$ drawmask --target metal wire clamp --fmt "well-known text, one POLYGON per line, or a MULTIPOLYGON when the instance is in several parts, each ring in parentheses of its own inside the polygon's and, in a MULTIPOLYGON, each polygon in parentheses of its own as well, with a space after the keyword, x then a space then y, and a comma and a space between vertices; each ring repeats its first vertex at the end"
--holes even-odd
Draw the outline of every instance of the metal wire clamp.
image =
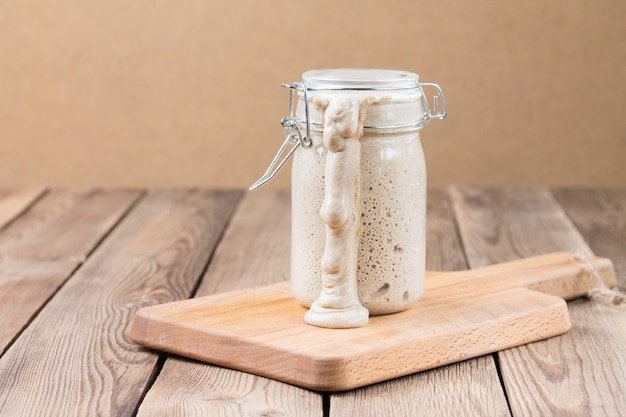
MULTIPOLYGON (((289 83, 280 85, 290 89, 289 116, 282 118, 281 124, 285 130, 285 140, 262 177, 249 187, 251 191, 256 189, 273 179, 299 146, 309 148, 313 145, 310 136, 311 123, 309 115, 308 88, 304 82, 289 83), (297 92, 301 92, 304 105, 305 120, 304 122, 296 117, 296 107, 294 97, 297 92), (305 134, 302 133, 302 123, 306 124, 305 134)), ((423 102, 424 112, 422 119, 416 122, 402 125, 365 125, 365 129, 387 129, 420 128, 432 118, 442 119, 446 117, 448 112, 443 92, 437 83, 418 83, 412 88, 418 88, 423 102), (433 111, 431 112, 423 87, 432 87, 438 92, 433 98, 433 111), (439 111, 439 100, 441 100, 443 111, 439 111)), ((351 88, 331 88, 331 90, 351 90, 351 88)))
POLYGON ((310 126, 309 107, 307 89, 305 83, 280 84, 280 85, 290 89, 289 112, 289 116, 281 118, 281 124, 285 131, 285 140, 262 177, 249 187, 251 191, 263 185, 271 180, 285 164, 300 145, 306 148, 310 148, 313 142, 310 138, 310 126), (294 96, 297 91, 302 92, 305 112, 305 122, 306 124, 305 135, 302 131, 302 121, 296 117, 296 112, 294 96))

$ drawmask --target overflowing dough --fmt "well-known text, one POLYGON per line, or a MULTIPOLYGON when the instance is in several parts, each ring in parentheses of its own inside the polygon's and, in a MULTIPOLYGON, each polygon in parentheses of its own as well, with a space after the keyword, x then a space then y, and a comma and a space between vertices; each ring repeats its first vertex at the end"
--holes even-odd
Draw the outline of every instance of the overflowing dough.
POLYGON ((327 151, 325 170, 325 192, 320 214, 326 226, 326 240, 321 264, 322 280, 322 288, 320 296, 313 304, 304 319, 310 324, 326 327, 337 328, 357 327, 368 323, 369 312, 359 302, 357 286, 357 266, 360 237, 361 199, 361 146, 359 141, 363 132, 363 123, 367 109, 373 99, 340 96, 328 101, 316 98, 313 103, 323 115, 323 141, 327 151))

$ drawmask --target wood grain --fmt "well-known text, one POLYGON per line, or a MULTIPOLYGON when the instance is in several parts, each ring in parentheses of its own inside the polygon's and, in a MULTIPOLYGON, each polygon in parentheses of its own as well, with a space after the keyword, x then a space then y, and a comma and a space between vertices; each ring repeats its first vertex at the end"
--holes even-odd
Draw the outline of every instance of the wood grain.
POLYGON ((574 253, 588 249, 582 236, 578 233, 570 220, 555 200, 547 188, 503 188, 451 187, 450 192, 465 252, 472 268, 494 264, 550 252, 561 251, 574 253))
MULTIPOLYGON (((84 261, 92 249, 114 225, 138 196, 137 191, 52 190, 48 193, 24 214, 0 233, 0 352, 4 352, 11 341, 80 264, 84 261)), ((20 196, 21 201, 30 201, 36 193, 32 192, 20 196)), ((11 205, 16 208, 15 200, 11 205)))
POLYGON ((233 218, 198 290, 197 297, 223 292, 289 280, 289 263, 291 247, 291 194, 287 191, 267 189, 262 191, 246 193, 233 218))
MULTIPOLYGON (((391 380, 350 391, 332 394, 330 398, 330 415, 336 417, 351 416, 376 417, 386 415, 400 417, 413 417, 418 415, 433 416, 510 416, 503 389, 498 376, 496 367, 492 354, 477 358, 391 380)), ((441 189, 429 189, 427 199, 427 223, 426 266, 428 270, 443 271, 450 271, 467 269, 458 237, 447 193, 441 189)))
POLYGON ((619 287, 626 292, 626 246, 626 188, 587 189, 559 188, 554 192, 557 199, 595 253, 613 260, 619 287))
POLYGON ((14 189, 0 189, 0 229, 12 221, 31 205, 38 198, 45 192, 45 187, 41 186, 33 186, 14 189))
MULTIPOLYGON (((0 360, 0 416, 80 416, 95 415, 132 416, 155 369, 158 355, 141 348, 127 340, 127 328, 134 312, 138 307, 189 297, 239 197, 239 192, 213 192, 189 190, 156 190, 143 199, 48 304, 0 360)), ((68 243, 72 239, 61 238, 68 243)))
MULTIPOLYGON (((580 279, 585 273, 585 264, 567 253, 555 253, 467 271, 441 272, 426 278, 424 295, 417 305, 400 313, 371 317, 367 326, 341 330, 308 326, 303 319, 306 309, 295 300, 287 282, 148 307, 137 311, 131 330, 131 339, 150 347, 272 378, 316 390, 337 391, 350 389, 459 361, 563 333, 569 329, 570 323, 565 302, 560 298, 576 292, 585 293, 596 285, 595 280, 580 279), (527 289, 532 285, 533 289, 550 288, 556 296, 527 289)), ((609 262, 603 257, 589 261, 598 270, 608 272, 607 281, 614 281, 612 268, 603 266, 609 262)))
MULTIPOLYGON (((147 394, 138 412, 138 417, 182 415, 189 416, 229 416, 233 415, 252 416, 322 416, 322 398, 320 394, 276 381, 233 370, 182 359, 168 357, 162 370, 154 385, 147 394)), ((219 292, 288 280, 290 245, 290 196, 288 192, 266 189, 246 194, 232 220, 196 295, 203 296, 219 292)))
POLYGON ((347 416, 377 417, 386 416, 510 416, 492 356, 488 355, 459 363, 373 385, 356 390, 331 394, 330 415, 338 417, 347 416))
MULTIPOLYGON (((55 190, 36 197, 20 209, 14 209, 0 236, 0 283, 39 266, 42 272, 84 264, 80 270, 63 278, 61 291, 53 290, 24 332, 17 330, 16 339, 0 361, 0 415, 134 415, 138 400, 158 373, 158 378, 141 408, 140 415, 328 415, 338 416, 489 415, 508 415, 508 409, 491 355, 346 392, 323 395, 249 374, 169 356, 161 373, 157 355, 129 343, 124 330, 137 307, 187 297, 194 287, 180 278, 193 269, 186 262, 198 265, 199 251, 210 257, 210 247, 191 249, 193 238, 169 239, 164 235, 193 236, 184 225, 219 223, 220 216, 213 217, 211 198, 190 198, 197 192, 169 191, 152 193, 148 210, 143 201, 109 234, 105 232, 90 245, 100 247, 94 252, 81 249, 89 239, 71 238, 73 221, 63 216, 69 211, 79 224, 97 224, 96 217, 72 208, 87 190, 55 190), (192 210, 207 215, 215 220, 197 220, 192 210), (8 266, 12 275, 3 274, 2 265, 8 266), (183 223, 180 216, 194 219, 183 223), (169 232, 158 234, 163 225, 169 232)), ((446 194, 438 191, 440 202, 429 193, 429 269, 463 269, 464 263, 452 218, 461 218, 458 231, 464 246, 479 245, 470 259, 476 266, 564 249, 577 250, 570 240, 614 260, 619 280, 624 283, 624 189, 556 189, 553 196, 544 188, 501 190, 478 187, 459 187, 449 190, 454 204, 454 216, 447 212, 446 194), (432 222, 433 209, 443 208, 432 222), (532 214, 534 204, 539 208, 537 217, 532 214)), ((567 335, 497 354, 514 416, 539 415, 622 415, 626 405, 624 354, 626 340, 623 310, 581 298, 568 303, 574 327, 567 335)), ((223 250, 217 250, 198 295, 248 287, 255 276, 265 277, 254 284, 262 285, 288 278, 289 212, 269 203, 260 205, 243 202, 236 216, 249 218, 228 230, 223 250), (269 224, 283 225, 276 230, 253 227, 257 214, 268 217, 269 224), (250 251, 263 251, 268 260, 247 256, 250 251), (230 280, 229 269, 242 279, 230 280), (266 271, 276 271, 276 276, 267 276, 266 271)), ((12 298, 28 307, 29 294, 37 294, 44 286, 44 280, 12 298)), ((288 196, 278 192, 277 206, 288 206, 288 196)), ((0 291, 0 309, 6 305, 2 287, 0 291)), ((0 330, 10 320, 0 318, 0 330)), ((91 234, 94 229, 86 226, 82 233, 91 234)))
MULTIPOLYGON (((569 304, 573 327, 566 335, 503 351, 498 356, 513 416, 560 415, 621 415, 626 408, 626 364, 623 353, 626 343, 623 330, 626 326, 624 311, 583 300, 577 300, 569 304)), ((548 189, 543 188, 495 189, 475 187, 452 187, 450 191, 469 262, 472 267, 559 250, 591 252, 586 243, 548 189)))

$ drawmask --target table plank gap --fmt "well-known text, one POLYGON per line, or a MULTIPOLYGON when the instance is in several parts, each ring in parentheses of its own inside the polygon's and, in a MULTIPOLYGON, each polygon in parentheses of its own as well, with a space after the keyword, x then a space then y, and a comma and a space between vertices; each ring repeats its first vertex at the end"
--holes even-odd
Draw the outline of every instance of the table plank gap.
MULTIPOLYGON (((492 354, 481 357, 342 393, 330 394, 330 416, 372 416, 391 415, 399 417, 409 417, 420 415, 509 416, 510 412, 492 354)), ((447 192, 441 189, 429 189, 427 199, 427 245, 426 249, 427 269, 446 271, 467 269, 453 213, 447 192)))
POLYGON ((207 274, 208 269, 213 263, 214 258, 222 243, 224 236, 231 227, 232 222, 239 210, 239 208, 245 199, 245 193, 241 191, 240 196, 235 205, 234 205, 219 234, 216 238, 216 242, 214 250, 210 254, 188 298, 194 298, 202 291, 201 287, 207 274))
POLYGON ((32 187, 27 187, 12 189, 0 189, 0 230, 4 229, 26 211, 41 198, 44 196, 47 190, 45 186, 30 186, 32 187))
POLYGON ((158 377, 162 371, 164 365, 169 356, 168 353, 160 352, 154 365, 152 369, 148 374, 145 385, 141 393, 138 398, 133 411, 127 414, 131 417, 136 417, 140 407, 144 400, 146 396, 154 384, 158 377))
MULTIPOLYGON (((84 260, 88 258, 115 228, 119 224, 141 199, 144 193, 140 191, 132 191, 128 190, 132 193, 136 193, 136 197, 134 199, 130 198, 128 205, 125 207, 120 207, 117 218, 112 220, 108 228, 105 228, 101 235, 95 236, 93 245, 85 250, 84 260)), ((6 345, 2 353, 8 349, 20 335, 25 328, 31 323, 40 312, 55 295, 68 281, 84 262, 80 261, 75 264, 72 270, 67 273, 66 279, 59 283, 58 287, 52 290, 49 295, 30 316, 23 326, 6 345)))
POLYGON ((626 188, 557 188, 553 190, 557 199, 595 253, 613 260, 617 281, 617 286, 626 292, 626 188))
POLYGON ((0 324, 0 352, 4 353, 24 329, 71 276, 78 267, 123 215, 139 194, 135 191, 108 191, 86 190, 53 190, 48 192, 31 207, 0 233, 0 324))
MULTIPOLYGON (((623 356, 624 332, 616 330, 626 328, 624 313, 600 304, 581 299, 568 304, 573 325, 569 334, 503 351, 498 354, 503 378, 514 416, 553 415, 568 415, 583 412, 587 415, 619 415, 626 407, 626 382, 623 377, 626 372, 623 356)), ((551 192, 546 187, 538 187, 498 189, 483 187, 457 186, 449 188, 471 268, 556 251, 591 253, 591 249, 551 192)))
MULTIPOLYGON (((205 416, 210 415, 250 415, 323 416, 323 399, 321 394, 270 379, 174 356, 169 356, 160 374, 139 408, 138 417, 165 415, 205 416)), ((245 194, 232 219, 198 289, 197 296, 201 296, 287 280, 289 275, 290 233, 290 192, 265 188, 264 190, 245 194)))
POLYGON ((0 416, 38 415, 43 416, 69 416, 100 415, 130 416, 134 414, 155 370, 159 354, 136 345, 128 339, 128 328, 135 311, 141 307, 189 297, 241 194, 235 191, 171 190, 154 190, 141 200, 47 305, 0 360, 0 416))

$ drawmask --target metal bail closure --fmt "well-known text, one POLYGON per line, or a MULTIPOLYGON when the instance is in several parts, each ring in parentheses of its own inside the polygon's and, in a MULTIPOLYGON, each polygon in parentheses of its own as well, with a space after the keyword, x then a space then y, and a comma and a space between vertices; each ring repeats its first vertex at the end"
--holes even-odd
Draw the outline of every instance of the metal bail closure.
POLYGON ((249 187, 251 191, 256 189, 273 179, 278 172, 285 164, 293 154, 298 146, 302 145, 305 148, 309 148, 313 145, 310 136, 310 126, 309 109, 307 93, 307 86, 303 83, 293 83, 291 84, 281 84, 282 86, 290 89, 289 116, 285 117, 281 120, 281 124, 285 130, 285 140, 262 177, 249 187), (305 109, 305 116, 306 130, 304 135, 301 126, 303 122, 295 117, 295 103, 294 96, 297 91, 302 92, 305 109))
MULTIPOLYGON (((310 137, 310 127, 311 123, 309 115, 308 88, 304 82, 296 82, 291 84, 280 84, 282 86, 290 89, 289 116, 282 118, 281 123, 285 131, 285 140, 262 177, 249 187, 251 191, 256 189, 273 179, 279 171, 286 163, 298 147, 311 148, 312 144, 310 137), (302 96, 304 107, 304 122, 296 117, 296 102, 294 96, 299 92, 302 96), (304 134, 302 124, 306 124, 304 134)), ((442 119, 447 116, 448 111, 445 99, 441 88, 436 83, 416 83, 411 87, 419 89, 424 108, 423 118, 417 122, 401 125, 364 126, 364 128, 387 129, 421 127, 433 118, 442 119), (423 87, 431 87, 435 89, 437 94, 433 96, 433 107, 431 112, 423 87), (442 112, 439 108, 439 100, 444 108, 442 112)), ((340 88, 332 88, 332 90, 350 90, 352 87, 340 88)))
POLYGON ((421 123, 427 123, 431 118, 444 119, 447 115, 448 111, 446 102, 442 91, 439 85, 432 83, 418 83, 419 88, 423 99, 424 105, 424 121, 421 123), (433 110, 431 113, 428 101, 424 92, 423 87, 431 87, 435 89, 437 93, 433 98, 433 110), (439 112, 439 98, 443 106, 443 112, 439 112))

